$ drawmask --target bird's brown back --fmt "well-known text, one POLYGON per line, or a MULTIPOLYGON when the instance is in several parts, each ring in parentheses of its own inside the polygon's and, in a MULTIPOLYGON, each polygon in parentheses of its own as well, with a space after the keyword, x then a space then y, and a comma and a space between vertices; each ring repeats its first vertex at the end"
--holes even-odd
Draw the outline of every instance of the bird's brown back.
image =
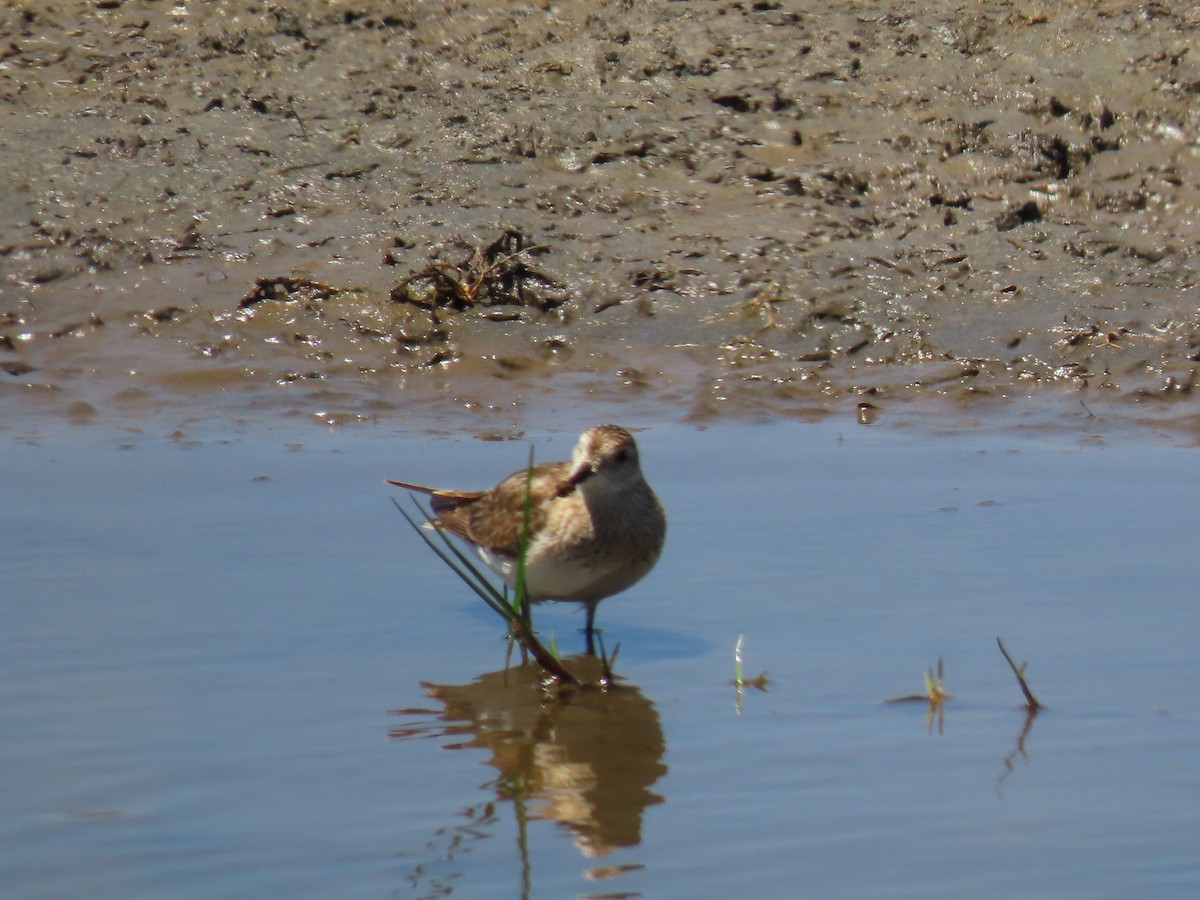
POLYGON ((531 472, 523 469, 513 473, 488 492, 438 491, 431 494, 431 506, 440 524, 453 533, 497 553, 513 557, 519 556, 521 535, 524 522, 521 512, 526 504, 527 494, 547 498, 542 503, 532 502, 529 509, 529 535, 537 533, 546 523, 548 501, 574 489, 569 479, 571 466, 566 462, 536 464, 531 472))

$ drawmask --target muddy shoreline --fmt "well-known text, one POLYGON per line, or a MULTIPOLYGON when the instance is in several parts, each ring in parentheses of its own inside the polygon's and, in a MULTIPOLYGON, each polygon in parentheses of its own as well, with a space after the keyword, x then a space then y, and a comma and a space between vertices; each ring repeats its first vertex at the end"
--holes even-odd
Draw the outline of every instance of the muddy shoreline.
POLYGON ((516 3, 110 3, 16 4, 0 10, 0 169, 9 188, 0 199, 0 406, 88 422, 200 409, 233 416, 276 412, 350 419, 479 413, 499 424, 544 408, 594 403, 670 418, 803 416, 858 409, 865 418, 911 408, 998 410, 1024 397, 1074 416, 1082 409, 1200 430, 1193 397, 1200 357, 1196 284, 1200 194, 1200 12, 1157 4, 822 4, 763 2, 558 3, 534 9, 516 3), (500 262, 523 265, 518 284, 499 290, 500 262), (476 256, 507 233, 520 236, 500 257, 476 256), (449 277, 440 296, 431 285, 431 266, 449 277))

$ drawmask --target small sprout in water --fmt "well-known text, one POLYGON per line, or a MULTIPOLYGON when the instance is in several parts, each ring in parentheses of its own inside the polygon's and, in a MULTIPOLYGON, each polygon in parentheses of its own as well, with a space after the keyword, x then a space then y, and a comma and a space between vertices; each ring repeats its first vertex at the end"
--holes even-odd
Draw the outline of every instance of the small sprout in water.
POLYGON ((938 705, 948 699, 953 699, 945 689, 944 678, 944 664, 943 659, 939 657, 937 668, 937 674, 935 678, 932 670, 926 670, 924 677, 926 692, 931 705, 938 705))
POLYGON ((770 680, 765 671, 750 679, 744 678, 743 662, 744 634, 740 634, 734 649, 735 677, 732 682, 739 690, 745 687, 754 687, 765 692, 770 680))
POLYGON ((891 698, 884 702, 892 703, 924 701, 929 703, 931 707, 939 707, 947 700, 955 699, 945 690, 944 677, 944 660, 939 657, 936 677, 932 669, 927 669, 923 674, 925 693, 891 698))

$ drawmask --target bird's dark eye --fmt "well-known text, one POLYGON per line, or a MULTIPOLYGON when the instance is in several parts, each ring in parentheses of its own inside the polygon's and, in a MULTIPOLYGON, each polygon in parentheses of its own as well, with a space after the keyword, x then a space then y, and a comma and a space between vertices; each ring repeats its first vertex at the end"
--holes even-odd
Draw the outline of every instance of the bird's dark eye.
POLYGON ((630 457, 630 450, 626 447, 621 447, 615 455, 615 460, 618 462, 626 462, 630 457))

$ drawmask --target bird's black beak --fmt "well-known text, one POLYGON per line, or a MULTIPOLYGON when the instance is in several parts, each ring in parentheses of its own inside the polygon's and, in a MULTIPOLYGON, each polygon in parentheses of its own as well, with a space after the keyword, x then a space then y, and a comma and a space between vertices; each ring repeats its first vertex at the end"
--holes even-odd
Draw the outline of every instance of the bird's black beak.
POLYGON ((594 469, 589 465, 581 465, 569 474, 568 484, 573 488, 577 486, 595 474, 594 469))

